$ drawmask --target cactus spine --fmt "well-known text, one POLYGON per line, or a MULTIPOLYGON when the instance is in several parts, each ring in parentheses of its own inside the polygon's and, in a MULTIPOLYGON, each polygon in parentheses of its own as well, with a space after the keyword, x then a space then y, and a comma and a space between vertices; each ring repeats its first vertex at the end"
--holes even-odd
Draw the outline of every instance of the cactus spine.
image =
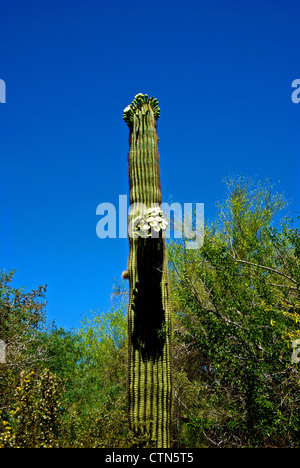
POLYGON ((130 200, 131 210, 129 216, 129 245, 128 276, 130 288, 128 315, 129 348, 128 355, 128 384, 129 416, 131 427, 135 432, 149 434, 157 447, 166 448, 170 446, 171 403, 172 395, 170 353, 171 316, 169 302, 167 257, 163 232, 167 224, 164 220, 160 209, 161 197, 158 145, 156 121, 161 113, 156 99, 150 98, 146 95, 138 94, 130 105, 125 108, 123 118, 130 129, 129 170, 130 200))

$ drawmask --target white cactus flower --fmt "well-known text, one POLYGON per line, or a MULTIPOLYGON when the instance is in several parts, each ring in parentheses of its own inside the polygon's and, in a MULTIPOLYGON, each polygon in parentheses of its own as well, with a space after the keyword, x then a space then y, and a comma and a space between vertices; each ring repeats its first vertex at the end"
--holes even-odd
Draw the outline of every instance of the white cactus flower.
POLYGON ((153 207, 155 208, 150 208, 145 211, 143 215, 140 215, 136 217, 133 223, 134 228, 134 232, 132 233, 132 237, 135 238, 140 237, 145 238, 150 237, 155 232, 159 232, 164 230, 167 228, 168 224, 167 220, 164 218, 162 210, 158 207, 153 207))

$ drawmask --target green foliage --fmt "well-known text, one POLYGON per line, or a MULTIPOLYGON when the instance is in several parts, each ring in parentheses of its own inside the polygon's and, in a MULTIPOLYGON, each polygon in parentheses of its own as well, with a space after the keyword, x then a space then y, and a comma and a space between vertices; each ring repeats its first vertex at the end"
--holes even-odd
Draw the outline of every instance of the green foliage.
POLYGON ((62 390, 61 385, 56 376, 46 369, 38 376, 32 371, 22 377, 20 385, 15 392, 15 399, 14 408, 10 411, 8 421, 2 420, 2 428, 3 432, 0 436, 0 447, 5 448, 53 448, 58 447, 57 442, 58 436, 60 429, 60 409, 62 394, 62 390))
POLYGON ((199 385, 199 392, 192 405, 183 391, 178 393, 177 400, 182 400, 186 421, 183 431, 201 446, 204 439, 208 445, 227 447, 260 447, 275 446, 294 447, 299 445, 299 404, 300 392, 298 366, 291 361, 291 340, 299 336, 299 260, 296 255, 298 238, 296 232, 286 226, 279 231, 270 226, 278 207, 284 206, 284 198, 280 195, 272 194, 269 186, 258 185, 255 197, 248 183, 229 184, 229 198, 221 209, 222 222, 206 227, 204 245, 198 251, 185 251, 184 245, 178 243, 170 246, 171 274, 173 305, 176 312, 175 339, 174 345, 176 352, 175 366, 191 383, 199 385))
POLYGON ((92 408, 98 408, 99 403, 106 400, 108 396, 116 398, 120 397, 125 392, 126 384, 127 344, 126 334, 127 326, 125 308, 125 302, 119 307, 112 306, 111 310, 104 314, 98 315, 94 313, 89 317, 84 317, 81 327, 77 333, 84 351, 81 359, 78 363, 77 372, 77 378, 81 385, 77 388, 81 394, 76 396, 81 400, 84 411, 88 411, 92 408))
POLYGON ((6 350, 5 363, 0 363, 0 420, 6 417, 8 409, 13 404, 15 389, 19 382, 20 373, 25 370, 32 369, 37 369, 42 365, 45 360, 46 347, 41 338, 41 331, 45 329, 45 295, 46 287, 41 286, 29 293, 25 292, 22 288, 16 288, 12 287, 12 283, 14 275, 13 271, 8 272, 0 271, 0 339, 6 343, 6 350))
POLYGON ((63 439, 62 446, 69 448, 127 448, 150 447, 151 443, 150 436, 146 434, 137 435, 130 430, 128 418, 127 403, 124 393, 119 399, 108 397, 100 402, 98 407, 85 413, 84 421, 73 411, 72 417, 65 421, 62 433, 63 439), (76 432, 76 437, 73 436, 76 432))
POLYGON ((40 360, 43 353, 43 349, 39 347, 39 336, 38 331, 44 328, 45 322, 45 307, 46 303, 45 298, 46 286, 41 286, 29 293, 24 292, 23 288, 15 288, 11 286, 14 274, 13 270, 8 273, 0 270, 0 337, 7 345, 7 360, 10 364, 19 369, 36 364, 40 360))
POLYGON ((259 254, 270 255, 272 251, 268 230, 278 212, 285 207, 288 203, 283 194, 274 191, 274 186, 269 180, 265 184, 241 177, 233 177, 225 180, 227 188, 227 198, 223 204, 217 203, 219 210, 219 216, 216 223, 222 233, 223 238, 227 245, 230 244, 230 249, 238 258, 246 260, 254 256, 258 261, 262 258, 259 254))
MULTIPOLYGON (((137 438, 130 432, 126 410, 127 320, 126 320, 127 292, 116 284, 111 309, 106 313, 99 315, 93 313, 83 319, 81 329, 69 331, 53 326, 48 330, 42 330, 43 317, 30 319, 32 313, 36 312, 41 296, 23 295, 23 303, 29 322, 24 321, 24 327, 31 331, 29 343, 24 338, 20 351, 27 358, 13 361, 12 357, 21 355, 8 352, 8 363, 0 365, 1 390, 0 405, 0 447, 74 447, 101 446, 108 443, 112 446, 129 446, 136 444, 147 443, 144 438, 137 438), (105 422, 100 439, 101 421, 105 422), (35 324, 34 328, 30 328, 31 323, 35 324), (26 302, 25 297, 31 299, 26 302), (95 440, 98 433, 99 439, 95 440)), ((24 335, 19 336, 18 321, 11 322, 9 333, 14 337, 16 343, 20 343, 24 335)), ((14 303, 14 294, 7 295, 11 290, 6 282, 5 297, 12 301, 11 308, 14 303)), ((12 275, 4 275, 5 279, 12 278, 12 275)))
POLYGON ((46 349, 46 367, 64 383, 64 405, 68 408, 76 402, 79 397, 78 392, 78 364, 84 356, 84 346, 78 333, 73 330, 67 331, 63 328, 58 329, 55 325, 48 333, 44 333, 41 337, 42 340, 46 349))

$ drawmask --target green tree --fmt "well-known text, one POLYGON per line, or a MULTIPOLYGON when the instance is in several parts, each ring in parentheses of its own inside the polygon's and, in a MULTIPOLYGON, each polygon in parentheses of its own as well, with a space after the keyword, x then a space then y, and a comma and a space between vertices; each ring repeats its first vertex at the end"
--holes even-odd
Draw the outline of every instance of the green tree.
POLYGON ((85 316, 81 323, 81 327, 78 332, 79 337, 83 348, 83 355, 78 367, 78 377, 80 380, 80 389, 84 401, 88 399, 88 408, 97 408, 102 399, 106 400, 109 397, 118 397, 123 394, 126 387, 127 338, 126 334, 127 326, 125 308, 125 303, 120 307, 112 307, 108 312, 100 314, 93 313, 89 316, 85 316))
POLYGON ((19 382, 21 372, 30 369, 36 369, 43 365, 45 358, 45 347, 40 338, 41 330, 46 328, 45 309, 46 302, 45 298, 46 286, 40 286, 35 290, 28 293, 22 288, 14 288, 12 285, 14 271, 6 272, 2 270, 0 273, 0 339, 6 343, 6 349, 5 362, 0 363, 0 420, 6 421, 8 411, 14 399, 14 391, 19 382))
POLYGON ((72 405, 76 401, 77 395, 77 377, 79 364, 83 358, 84 354, 84 344, 81 340, 79 333, 73 330, 67 331, 63 327, 59 328, 55 326, 48 332, 44 332, 41 338, 44 342, 44 346, 46 350, 46 362, 47 368, 59 378, 64 384, 66 405, 72 405))
POLYGON ((53 356, 51 368, 57 375, 62 376, 65 384, 65 408, 63 418, 62 438, 64 447, 102 447, 109 441, 110 446, 123 446, 125 440, 130 439, 128 421, 126 426, 123 412, 126 405, 126 381, 127 345, 126 293, 118 286, 114 292, 111 308, 105 313, 97 313, 93 312, 82 319, 81 326, 77 331, 71 334, 65 332, 55 336, 50 347, 53 356), (60 354, 60 350, 64 350, 66 357, 66 362, 61 362, 56 353, 60 354), (119 431, 114 432, 111 428, 119 425, 119 431), (105 421, 105 425, 101 427, 101 420, 105 421), (116 414, 120 414, 120 419, 116 419, 116 414))
POLYGON ((279 208, 285 205, 284 196, 272 192, 272 186, 259 184, 255 187, 247 181, 240 179, 236 182, 230 182, 228 199, 220 208, 221 215, 217 222, 206 227, 203 247, 197 251, 185 250, 184 244, 171 243, 169 250, 171 267, 171 277, 176 343, 174 351, 176 371, 175 376, 175 417, 177 412, 177 431, 185 443, 226 447, 264 447, 273 446, 294 447, 299 445, 299 375, 297 367, 291 360, 292 351, 290 338, 299 337, 299 259, 296 254, 299 238, 293 229, 285 227, 275 230, 271 223, 279 208), (181 382, 176 380, 176 374, 190 383, 183 392, 181 382))

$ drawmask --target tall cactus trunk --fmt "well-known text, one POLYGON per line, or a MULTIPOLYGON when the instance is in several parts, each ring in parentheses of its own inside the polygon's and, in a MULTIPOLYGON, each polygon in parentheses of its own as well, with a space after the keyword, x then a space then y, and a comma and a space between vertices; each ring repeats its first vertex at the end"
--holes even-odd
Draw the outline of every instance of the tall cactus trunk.
POLYGON ((170 446, 171 401, 172 395, 170 353, 171 314, 169 303, 168 274, 167 258, 163 230, 167 227, 159 210, 161 198, 158 143, 156 121, 160 113, 157 100, 140 93, 124 111, 124 118, 130 130, 129 171, 130 195, 130 205, 135 208, 129 214, 129 247, 128 274, 130 289, 128 313, 129 354, 128 359, 128 384, 129 416, 131 427, 136 433, 149 433, 157 448, 166 448, 170 446), (156 211, 149 211, 152 207, 157 207, 156 211))

